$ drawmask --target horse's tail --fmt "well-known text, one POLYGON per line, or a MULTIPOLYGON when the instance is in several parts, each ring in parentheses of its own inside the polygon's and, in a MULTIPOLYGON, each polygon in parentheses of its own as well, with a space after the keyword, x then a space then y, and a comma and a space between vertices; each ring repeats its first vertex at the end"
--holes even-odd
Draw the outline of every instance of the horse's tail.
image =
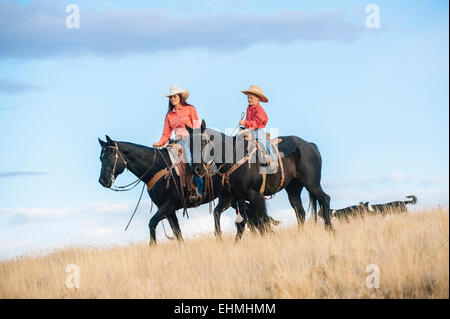
POLYGON ((409 201, 404 201, 405 204, 410 204, 415 205, 417 201, 417 197, 413 195, 408 195, 410 196, 406 196, 406 198, 411 198, 411 200, 409 201))

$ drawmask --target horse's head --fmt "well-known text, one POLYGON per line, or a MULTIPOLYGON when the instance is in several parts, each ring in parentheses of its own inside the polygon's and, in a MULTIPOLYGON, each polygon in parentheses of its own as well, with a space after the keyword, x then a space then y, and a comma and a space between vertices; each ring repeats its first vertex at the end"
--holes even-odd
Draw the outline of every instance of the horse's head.
POLYGON ((205 175, 205 164, 208 160, 203 155, 203 151, 208 143, 209 138, 205 131, 206 129, 206 124, 204 119, 202 122, 200 128, 193 129, 186 124, 185 127, 189 133, 190 137, 190 149, 192 156, 192 171, 194 175, 202 177, 205 175))
POLYGON ((102 141, 100 138, 98 139, 101 146, 102 147, 100 156, 100 160, 102 164, 99 181, 101 185, 107 188, 111 187, 116 177, 124 171, 126 167, 126 162, 118 147, 118 143, 112 140, 106 134, 106 142, 102 141))

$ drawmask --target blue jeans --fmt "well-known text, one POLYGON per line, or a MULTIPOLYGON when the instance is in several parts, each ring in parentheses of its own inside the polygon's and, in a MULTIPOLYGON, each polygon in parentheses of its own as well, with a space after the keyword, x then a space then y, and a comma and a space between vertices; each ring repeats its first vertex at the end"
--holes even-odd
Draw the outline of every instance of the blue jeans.
POLYGON ((190 149, 190 138, 188 137, 183 137, 177 142, 182 146, 184 155, 186 159, 187 164, 188 163, 190 168, 192 168, 192 155, 190 149))
MULTIPOLYGON (((190 148, 190 139, 189 136, 181 138, 182 139, 177 142, 183 147, 183 152, 185 156, 187 162, 190 168, 192 173, 192 156, 190 148)), ((194 176, 194 180, 197 188, 199 192, 200 196, 203 196, 204 184, 204 180, 197 176, 194 176)))

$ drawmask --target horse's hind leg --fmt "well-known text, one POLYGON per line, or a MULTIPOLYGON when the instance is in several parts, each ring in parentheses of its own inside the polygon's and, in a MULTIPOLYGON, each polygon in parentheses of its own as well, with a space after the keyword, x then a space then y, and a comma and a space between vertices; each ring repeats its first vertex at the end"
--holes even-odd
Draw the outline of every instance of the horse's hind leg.
POLYGON ((320 205, 320 209, 322 209, 324 221, 325 221, 325 227, 328 229, 332 229, 330 213, 330 196, 324 192, 321 186, 319 185, 313 187, 307 188, 309 192, 314 196, 312 197, 318 200, 320 205))
POLYGON ((241 239, 247 222, 247 216, 242 215, 243 219, 244 220, 239 223, 236 223, 237 232, 236 235, 235 240, 237 241, 241 239))
POLYGON ((176 215, 175 210, 174 212, 168 215, 167 218, 172 229, 173 233, 178 241, 183 241, 183 239, 177 216, 176 215))
POLYGON ((306 213, 303 207, 301 199, 301 192, 303 188, 303 187, 298 180, 294 180, 289 184, 288 184, 286 188, 285 187, 291 205, 294 209, 296 216, 299 227, 300 226, 304 224, 306 213))
POLYGON ((263 234, 270 230, 271 228, 270 220, 267 214, 267 212, 264 198, 257 192, 252 190, 249 190, 247 195, 251 206, 249 219, 250 223, 254 225, 258 229, 261 234, 263 234))

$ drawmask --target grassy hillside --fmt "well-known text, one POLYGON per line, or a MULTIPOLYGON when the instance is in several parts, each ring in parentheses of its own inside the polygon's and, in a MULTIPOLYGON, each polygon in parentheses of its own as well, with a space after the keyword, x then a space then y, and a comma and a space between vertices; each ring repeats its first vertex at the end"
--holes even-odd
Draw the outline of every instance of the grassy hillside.
POLYGON ((236 243, 231 235, 224 236, 223 241, 218 243, 211 235, 180 244, 173 242, 163 243, 152 249, 145 242, 124 247, 100 248, 70 248, 56 251, 43 257, 26 257, 0 262, 0 298, 449 298, 449 210, 436 210, 398 216, 374 217, 353 220, 349 223, 334 221, 335 233, 326 232, 322 223, 316 224, 309 220, 299 231, 296 227, 286 228, 276 227, 273 234, 262 237, 247 232, 242 241, 236 243), (79 282, 80 288, 66 288, 66 278, 72 273, 66 273, 66 267, 71 264, 79 266, 80 271, 79 282), (367 288, 366 279, 377 266, 379 270, 379 288, 367 288))

